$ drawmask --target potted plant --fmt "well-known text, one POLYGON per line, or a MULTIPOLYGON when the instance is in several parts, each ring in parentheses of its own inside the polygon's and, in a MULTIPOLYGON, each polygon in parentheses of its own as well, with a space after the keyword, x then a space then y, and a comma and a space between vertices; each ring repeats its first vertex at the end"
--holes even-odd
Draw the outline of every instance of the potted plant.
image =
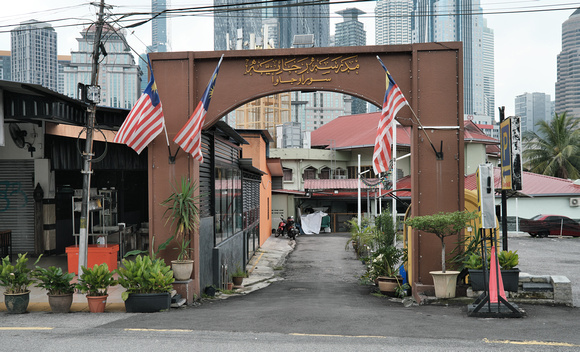
POLYGON ((368 219, 362 219, 360 227, 358 224, 358 218, 353 218, 346 223, 352 236, 347 240, 345 247, 345 251, 349 249, 349 245, 352 244, 354 251, 355 249, 356 256, 365 260, 368 255, 373 243, 374 237, 374 227, 370 225, 368 219))
POLYGON ((503 282, 504 290, 514 292, 518 292, 519 276, 520 270, 516 267, 519 263, 519 256, 516 251, 509 251, 501 250, 498 256, 498 260, 501 270, 501 274, 503 282))
POLYGON ((121 267, 116 270, 119 284, 127 290, 120 295, 125 302, 125 307, 127 312, 156 312, 169 309, 171 304, 171 297, 170 293, 173 289, 172 283, 175 281, 171 267, 165 264, 164 260, 160 258, 152 259, 148 256, 143 256, 139 255, 133 260, 123 259, 121 267))
POLYGON ((106 262, 101 264, 96 264, 91 268, 81 266, 82 272, 75 287, 81 292, 86 294, 90 313, 100 313, 104 312, 108 295, 108 288, 117 285, 117 281, 113 277, 113 272, 110 271, 106 262))
POLYGON ((455 292, 457 277, 460 271, 446 271, 446 261, 445 238, 449 236, 456 235, 466 227, 468 226, 470 221, 478 217, 477 212, 458 211, 454 212, 441 212, 437 214, 429 215, 419 216, 405 220, 405 224, 417 230, 435 234, 441 240, 441 271, 431 271, 435 287, 435 295, 439 298, 450 298, 455 297, 455 292))
POLYGON ((75 291, 75 284, 71 283, 75 275, 74 273, 63 272, 62 268, 53 266, 46 268, 38 267, 38 265, 32 273, 33 277, 38 280, 35 286, 45 289, 47 292, 49 304, 53 313, 69 313, 73 300, 73 295, 75 291))
POLYGON ((236 270, 231 274, 233 283, 233 288, 241 288, 243 283, 243 279, 247 276, 246 271, 243 270, 240 266, 236 266, 236 270))
POLYGON ((167 207, 167 208, 162 216, 167 217, 166 224, 170 223, 170 228, 174 226, 175 232, 174 236, 178 246, 179 253, 176 260, 171 261, 173 272, 176 280, 181 281, 189 280, 192 274, 194 261, 189 258, 191 238, 190 237, 199 221, 199 206, 198 208, 199 196, 194 195, 197 188, 196 182, 188 180, 182 176, 180 190, 172 184, 173 193, 160 204, 167 207))
MULTIPOLYGON (((498 263, 499 263, 504 290, 508 291, 517 292, 518 290, 519 275, 520 269, 515 268, 519 262, 519 257, 516 251, 509 251, 501 250, 498 256, 498 263)), ((482 291, 486 289, 483 276, 483 260, 480 254, 473 253, 465 263, 465 267, 469 269, 470 284, 474 291, 482 291)), ((486 268, 489 270, 489 261, 490 255, 488 255, 488 260, 486 268)))
MULTIPOLYGON (((4 296, 7 312, 16 314, 25 313, 29 304, 30 292, 29 287, 34 281, 31 275, 32 270, 27 267, 28 258, 26 257, 27 253, 23 254, 19 253, 16 262, 12 266, 9 256, 4 257, 0 265, 0 286, 5 287, 4 296)), ((39 257, 35 264, 37 263, 40 258, 39 257)))

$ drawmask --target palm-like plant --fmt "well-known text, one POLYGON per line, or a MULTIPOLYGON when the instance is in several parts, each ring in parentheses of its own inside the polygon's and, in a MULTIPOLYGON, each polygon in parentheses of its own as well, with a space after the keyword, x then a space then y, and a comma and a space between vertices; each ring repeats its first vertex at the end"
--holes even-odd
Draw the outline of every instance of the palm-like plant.
POLYGON ((556 114, 550 122, 542 121, 537 124, 539 127, 538 133, 531 131, 526 132, 523 137, 524 145, 524 149, 523 154, 525 165, 531 172, 567 179, 576 179, 580 178, 580 119, 576 117, 568 116, 565 112, 561 114, 556 114))
POLYGON ((191 181, 182 176, 180 189, 173 185, 173 193, 165 200, 160 205, 168 207, 162 216, 167 217, 166 224, 170 222, 170 227, 175 227, 175 238, 179 247, 179 251, 178 260, 185 260, 189 259, 189 245, 191 240, 186 238, 195 228, 198 222, 199 216, 199 209, 198 205, 199 199, 199 195, 194 195, 197 188, 197 182, 191 181))

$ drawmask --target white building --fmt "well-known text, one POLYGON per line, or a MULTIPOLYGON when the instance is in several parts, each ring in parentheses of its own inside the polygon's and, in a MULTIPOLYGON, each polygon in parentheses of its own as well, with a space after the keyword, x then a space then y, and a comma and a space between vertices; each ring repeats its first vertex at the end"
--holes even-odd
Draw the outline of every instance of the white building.
MULTIPOLYGON (((141 94, 140 90, 141 72, 125 40, 124 30, 107 26, 103 28, 102 41, 107 55, 102 54, 99 69, 99 77, 98 84, 101 88, 101 101, 100 105, 118 108, 130 109, 141 94)), ((94 25, 81 33, 81 38, 77 38, 79 45, 78 50, 71 52, 71 62, 69 66, 64 67, 64 94, 77 99, 77 86, 79 82, 87 85, 91 83, 92 56, 95 31, 94 25)))
POLYGON ((412 39, 412 19, 411 15, 413 10, 413 0, 378 0, 375 9, 375 39, 376 45, 382 45, 405 44, 411 43, 412 39))
POLYGON ((58 86, 57 49, 57 34, 50 24, 33 20, 24 22, 11 31, 11 79, 18 82, 38 84, 57 92, 58 86))
POLYGON ((521 117, 521 132, 530 131, 538 132, 538 128, 536 124, 541 121, 550 121, 553 115, 552 103, 550 95, 543 93, 533 92, 535 93, 526 93, 516 96, 515 101, 515 114, 521 117))

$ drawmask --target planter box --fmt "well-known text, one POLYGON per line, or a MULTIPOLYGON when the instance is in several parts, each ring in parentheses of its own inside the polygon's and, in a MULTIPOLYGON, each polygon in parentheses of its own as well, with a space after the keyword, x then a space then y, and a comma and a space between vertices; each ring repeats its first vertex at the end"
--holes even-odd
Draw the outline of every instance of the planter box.
MULTIPOLYGON (((501 270, 501 274, 504 287, 504 291, 517 292, 518 290, 519 274, 520 270, 516 268, 508 270, 501 270)), ((483 270, 479 270, 469 269, 470 283, 474 291, 482 291, 486 290, 484 283, 483 270)), ((489 271, 488 273, 488 281, 489 279, 489 271)))
MULTIPOLYGON (((119 250, 119 244, 109 244, 107 245, 88 245, 87 250, 87 267, 91 268, 96 264, 107 263, 110 272, 117 269, 117 254, 119 250)), ((72 246, 66 247, 68 270, 68 272, 78 274, 79 246, 76 245, 72 246)))
POLYGON ((131 313, 147 313, 158 312, 164 310, 169 310, 171 306, 171 296, 169 292, 163 293, 153 293, 135 294, 137 293, 130 294, 125 303, 126 312, 131 313))

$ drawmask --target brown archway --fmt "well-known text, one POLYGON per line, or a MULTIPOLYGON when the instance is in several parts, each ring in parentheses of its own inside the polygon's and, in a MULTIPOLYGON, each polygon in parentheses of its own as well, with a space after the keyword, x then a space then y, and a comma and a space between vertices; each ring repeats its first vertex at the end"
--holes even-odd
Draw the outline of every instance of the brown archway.
MULTIPOLYGON (((412 126, 411 163, 413 216, 446 211, 462 210, 464 206, 463 145, 463 58, 461 42, 387 46, 340 47, 212 52, 179 52, 150 54, 164 111, 170 141, 185 123, 195 108, 220 57, 224 55, 210 107, 206 117, 206 128, 237 107, 263 96, 288 91, 333 91, 349 94, 381 106, 385 91, 385 74, 376 57, 381 57, 417 115, 437 150, 442 146, 443 158, 438 160, 431 145, 415 122, 409 109, 404 107, 398 114, 398 122, 412 126)), ((162 133, 149 147, 149 160, 150 236, 155 236, 157 244, 170 237, 162 219, 164 209, 158 205, 170 192, 169 178, 185 174, 198 179, 199 171, 198 164, 181 151, 174 164, 169 164, 165 137, 162 133)), ((435 236, 416 233, 412 235, 410 252, 412 281, 415 293, 419 293, 424 285, 432 285, 430 270, 440 270, 439 242, 435 236)), ((177 146, 171 142, 173 151, 177 146)))

